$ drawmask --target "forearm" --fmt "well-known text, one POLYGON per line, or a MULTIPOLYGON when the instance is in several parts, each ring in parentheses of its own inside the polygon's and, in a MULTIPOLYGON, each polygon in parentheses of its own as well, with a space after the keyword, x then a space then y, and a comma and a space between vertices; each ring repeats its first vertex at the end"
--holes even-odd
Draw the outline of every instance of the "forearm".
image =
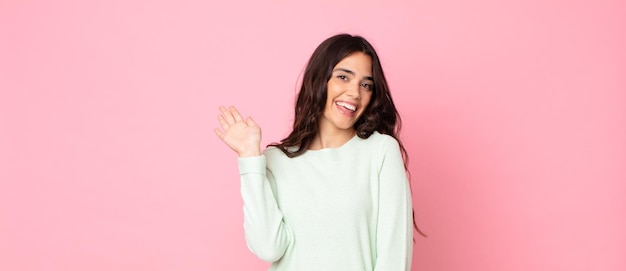
POLYGON ((244 204, 244 227, 246 239, 249 249, 262 260, 272 262, 280 259, 291 241, 291 230, 283 223, 283 216, 278 206, 271 190, 270 184, 266 173, 264 156, 257 156, 255 157, 247 157, 238 159, 241 181, 241 191, 244 204))

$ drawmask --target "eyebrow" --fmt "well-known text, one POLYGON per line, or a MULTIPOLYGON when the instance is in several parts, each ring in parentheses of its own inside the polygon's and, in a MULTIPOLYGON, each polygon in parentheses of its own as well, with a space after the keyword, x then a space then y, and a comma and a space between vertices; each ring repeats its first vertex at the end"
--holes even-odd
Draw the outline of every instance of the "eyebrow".
MULTIPOLYGON (((354 76, 355 75, 357 74, 355 72, 348 69, 342 68, 337 68, 333 70, 333 72, 338 71, 342 71, 350 74, 354 76)), ((373 81, 373 77, 369 76, 365 76, 364 79, 373 81)))

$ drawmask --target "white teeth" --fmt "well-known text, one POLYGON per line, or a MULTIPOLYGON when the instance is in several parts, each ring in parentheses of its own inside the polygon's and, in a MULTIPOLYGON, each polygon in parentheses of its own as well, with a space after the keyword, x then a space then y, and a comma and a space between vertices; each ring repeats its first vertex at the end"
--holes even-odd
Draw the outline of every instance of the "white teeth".
POLYGON ((355 111, 356 109, 357 108, 353 105, 343 102, 336 102, 336 104, 345 108, 351 111, 355 111))

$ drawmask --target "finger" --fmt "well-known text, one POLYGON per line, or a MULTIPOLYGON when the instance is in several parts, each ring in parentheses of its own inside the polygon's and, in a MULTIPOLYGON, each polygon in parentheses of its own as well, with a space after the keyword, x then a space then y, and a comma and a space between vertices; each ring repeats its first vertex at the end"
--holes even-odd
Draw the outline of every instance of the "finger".
POLYGON ((257 126, 256 122, 253 122, 255 121, 251 118, 253 117, 248 117, 246 120, 246 124, 247 122, 248 126, 257 126))
POLYGON ((216 128, 214 130, 216 135, 222 140, 223 140, 224 136, 224 134, 220 129, 216 128))
POLYGON ((229 124, 234 124, 235 122, 234 118, 231 112, 226 108, 222 106, 221 105, 220 110, 222 113, 223 119, 229 124))
POLYGON ((235 121, 239 122, 243 121, 243 119, 241 115, 238 111, 234 106, 230 106, 229 108, 235 120, 235 121))
POLYGON ((218 121, 219 121, 221 125, 223 130, 226 131, 228 131, 230 127, 230 126, 224 118, 223 115, 218 115, 218 121))

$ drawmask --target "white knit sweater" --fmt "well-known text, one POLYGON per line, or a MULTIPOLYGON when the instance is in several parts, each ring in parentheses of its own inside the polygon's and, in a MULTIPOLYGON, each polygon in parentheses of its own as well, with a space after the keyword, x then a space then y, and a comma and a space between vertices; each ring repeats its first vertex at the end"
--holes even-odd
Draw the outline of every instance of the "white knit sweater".
POLYGON ((412 214, 411 195, 398 143, 393 137, 375 132, 367 140, 355 136, 341 147, 307 151, 302 155, 291 159, 276 148, 268 148, 261 156, 238 159, 242 185, 241 190, 244 203, 244 230, 249 249, 261 259, 272 263, 270 270, 309 271, 385 270, 392 271, 410 270, 412 254, 412 214))

